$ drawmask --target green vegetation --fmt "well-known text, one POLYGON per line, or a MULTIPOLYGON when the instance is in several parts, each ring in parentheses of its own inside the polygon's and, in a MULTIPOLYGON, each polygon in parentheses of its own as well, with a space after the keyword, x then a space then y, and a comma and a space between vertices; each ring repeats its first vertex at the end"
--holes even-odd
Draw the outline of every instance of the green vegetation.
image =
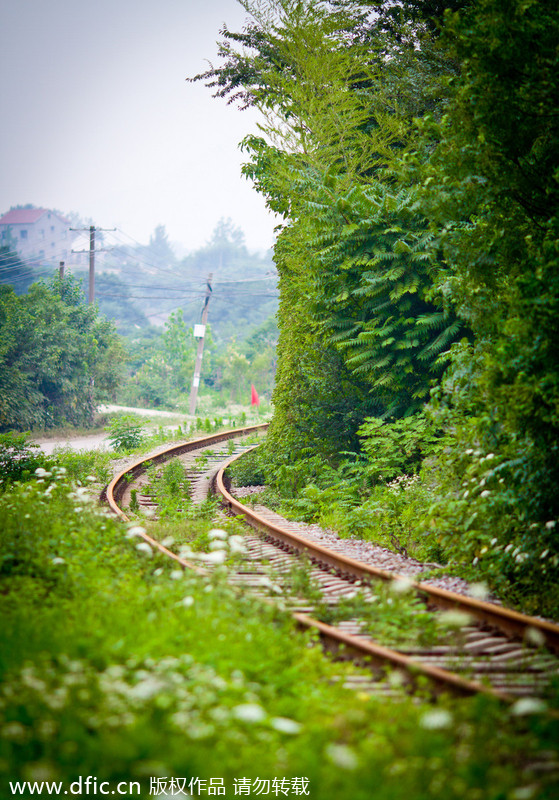
POLYGON ((370 2, 243 2, 252 17, 241 34, 224 29, 220 63, 200 76, 219 95, 263 111, 262 135, 243 141, 249 160, 243 169, 283 221, 275 251, 280 289, 278 361, 274 419, 258 471, 286 498, 301 497, 294 504, 304 516, 376 539, 404 552, 448 562, 475 579, 486 579, 503 597, 527 609, 557 616, 559 559, 558 386, 559 133, 557 113, 559 20, 554 3, 499 0, 444 3, 377 3, 372 17, 370 2))
POLYGON ((86 304, 73 278, 61 280, 57 278, 48 283, 35 283, 24 296, 18 297, 9 286, 0 286, 0 380, 2 387, 0 398, 0 430, 25 430, 34 426, 47 428, 66 423, 85 425, 92 423, 94 411, 99 402, 112 397, 118 382, 123 353, 122 346, 112 324, 99 316, 95 308, 86 304))
POLYGON ((123 415, 112 419, 109 424, 108 431, 109 433, 108 440, 115 450, 130 450, 139 447, 145 436, 145 431, 142 425, 134 415, 123 415))
MULTIPOLYGON (((237 593, 224 582, 224 566, 206 578, 182 572, 138 539, 138 525, 123 525, 91 502, 92 489, 70 480, 64 467, 55 466, 7 489, 0 506, 0 610, 4 624, 0 657, 0 766, 2 789, 9 796, 9 780, 63 781, 66 788, 81 775, 95 775, 99 781, 139 780, 143 797, 148 797, 152 778, 206 779, 222 779, 230 792, 240 778, 286 780, 289 788, 308 778, 310 795, 326 800, 337 797, 397 799, 403 792, 414 798, 463 798, 466 794, 487 798, 552 797, 555 788, 545 774, 523 769, 556 743, 557 722, 520 703, 510 713, 483 699, 460 703, 440 701, 435 707, 401 697, 389 702, 345 690, 334 678, 352 668, 329 664, 310 636, 294 635, 292 623, 282 612, 237 593)), ((211 522, 182 520, 191 542, 214 554, 208 543, 235 539, 234 535, 208 530, 211 522)), ((88 464, 78 478, 86 485, 88 464)))
MULTIPOLYGON (((190 329, 198 321, 204 279, 215 272, 197 430, 210 431, 222 423, 217 404, 247 402, 252 381, 260 392, 270 394, 278 342, 275 418, 265 447, 233 469, 239 483, 268 483, 277 502, 305 518, 444 565, 495 589, 525 610, 559 614, 558 14, 552 0, 242 0, 251 17, 241 34, 223 29, 221 63, 201 76, 218 94, 264 112, 259 136, 248 136, 244 172, 283 220, 274 254, 280 284, 279 335, 271 316, 276 306, 268 257, 248 254, 239 231, 220 221, 208 246, 179 263, 163 228, 156 229, 148 250, 130 246, 118 254, 119 277, 100 276, 100 300, 128 337, 128 378, 119 388, 119 401, 186 409, 196 347, 190 329), (154 297, 164 298, 164 332, 145 326, 154 297), (132 284, 146 283, 147 296, 134 309, 132 284), (178 281, 192 303, 167 296, 178 281)), ((346 692, 338 679, 348 668, 327 661, 312 636, 297 636, 284 612, 238 594, 223 579, 238 549, 235 524, 212 531, 210 503, 194 508, 187 500, 184 473, 173 462, 152 477, 153 491, 168 498, 148 530, 196 562, 217 567, 210 577, 193 576, 169 564, 140 537, 138 522, 125 527, 90 502, 110 474, 110 455, 36 454, 24 435, 5 433, 0 441, 0 770, 9 780, 73 780, 79 775, 140 781, 147 797, 151 777, 310 780, 310 796, 322 799, 479 798, 495 800, 556 797, 553 774, 529 766, 556 757, 558 722, 529 698, 503 709, 483 698, 434 706, 346 692)), ((124 351, 111 323, 86 304, 73 279, 34 284, 21 296, 0 285, 0 430, 92 424, 96 404, 115 395, 124 351)), ((363 616, 392 640, 416 623, 430 635, 430 621, 405 596, 385 594, 371 606, 358 593, 342 612, 363 616)), ((20 292, 34 275, 8 250, 1 280, 13 277, 20 292)), ((121 448, 139 444, 136 420, 111 424, 121 448)), ((292 591, 317 594, 305 565, 290 576, 292 591)), ((164 439, 163 428, 142 447, 164 439)))

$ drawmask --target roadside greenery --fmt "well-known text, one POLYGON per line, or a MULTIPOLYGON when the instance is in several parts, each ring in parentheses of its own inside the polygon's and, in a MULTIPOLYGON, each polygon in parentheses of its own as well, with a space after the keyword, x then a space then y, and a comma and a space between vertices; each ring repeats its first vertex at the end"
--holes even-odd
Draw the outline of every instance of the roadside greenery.
POLYGON ((142 442, 145 436, 145 430, 140 421, 133 415, 126 415, 115 417, 111 420, 107 429, 109 434, 108 440, 115 450, 130 450, 138 447, 142 442))

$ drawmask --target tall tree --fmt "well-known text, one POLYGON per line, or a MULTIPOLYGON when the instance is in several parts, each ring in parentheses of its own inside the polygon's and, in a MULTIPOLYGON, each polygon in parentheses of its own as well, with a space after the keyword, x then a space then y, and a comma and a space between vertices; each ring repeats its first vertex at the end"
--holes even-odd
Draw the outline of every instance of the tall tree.
MULTIPOLYGON (((415 186, 399 182, 394 167, 416 134, 412 117, 434 109, 433 88, 449 65, 428 46, 416 51, 420 29, 405 24, 396 38, 368 21, 368 4, 271 0, 267 3, 243 3, 255 21, 239 36, 226 32, 227 44, 223 46, 224 66, 203 75, 220 93, 258 106, 264 118, 261 137, 250 137, 243 143, 253 160, 244 169, 267 198, 270 208, 284 217, 285 225, 276 250, 281 292, 279 363, 275 408, 283 408, 293 428, 309 430, 307 405, 314 420, 328 401, 330 425, 322 444, 333 451, 353 440, 363 414, 400 414, 413 412, 426 400, 431 380, 441 371, 440 354, 457 338, 461 325, 442 296, 433 292, 433 279, 441 265, 428 247, 427 223, 418 210, 415 186), (235 42, 253 47, 252 56, 234 51, 235 42), (328 373, 330 390, 316 391, 324 375, 328 373), (338 390, 340 414, 333 412, 331 401, 338 390), (288 402, 299 382, 298 403, 288 402), (351 394, 355 407, 350 411, 346 392, 351 394), (246 94, 238 94, 239 81, 244 83, 246 94)), ((285 434, 279 415, 274 424, 285 434)))

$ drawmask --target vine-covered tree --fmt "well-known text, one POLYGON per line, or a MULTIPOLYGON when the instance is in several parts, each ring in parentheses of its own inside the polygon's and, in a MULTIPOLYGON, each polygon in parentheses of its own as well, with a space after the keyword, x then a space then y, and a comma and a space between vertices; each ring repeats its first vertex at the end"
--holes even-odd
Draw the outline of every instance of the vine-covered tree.
POLYGON ((222 95, 255 105, 263 112, 262 137, 248 137, 243 144, 253 160, 244 168, 272 209, 286 220, 276 250, 281 292, 279 360, 275 426, 283 443, 290 428, 300 448, 302 429, 316 445, 319 427, 308 420, 318 420, 327 402, 329 423, 317 440, 331 452, 356 442, 356 432, 365 414, 402 415, 418 409, 426 401, 431 381, 442 372, 441 354, 460 336, 463 327, 442 295, 433 291, 434 278, 442 266, 429 245, 428 223, 418 208, 415 185, 395 179, 395 166, 416 135, 413 117, 434 109, 433 87, 451 67, 427 45, 417 53, 412 41, 421 31, 404 22, 396 38, 368 20, 368 4, 272 1, 265 4, 243 3, 255 20, 238 36, 227 31, 221 53, 226 63, 201 76, 222 95), (235 51, 234 44, 252 47, 252 55, 235 51), (328 373, 328 389, 316 390, 328 373), (242 79, 246 93, 237 93, 242 79))

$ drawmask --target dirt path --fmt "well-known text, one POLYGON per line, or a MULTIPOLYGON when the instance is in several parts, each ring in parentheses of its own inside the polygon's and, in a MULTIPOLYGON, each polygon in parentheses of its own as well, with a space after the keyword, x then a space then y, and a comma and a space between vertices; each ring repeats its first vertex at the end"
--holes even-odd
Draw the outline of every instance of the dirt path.
MULTIPOLYGON (((89 435, 82 435, 74 437, 60 438, 40 438, 34 440, 47 455, 52 454, 55 448, 62 447, 68 447, 73 450, 88 450, 95 449, 112 450, 107 438, 107 433, 103 432, 89 435)), ((171 412, 153 409, 126 407, 114 405, 103 405, 98 408, 100 413, 112 413, 119 412, 135 414, 143 416, 176 419, 178 415, 171 412)))

